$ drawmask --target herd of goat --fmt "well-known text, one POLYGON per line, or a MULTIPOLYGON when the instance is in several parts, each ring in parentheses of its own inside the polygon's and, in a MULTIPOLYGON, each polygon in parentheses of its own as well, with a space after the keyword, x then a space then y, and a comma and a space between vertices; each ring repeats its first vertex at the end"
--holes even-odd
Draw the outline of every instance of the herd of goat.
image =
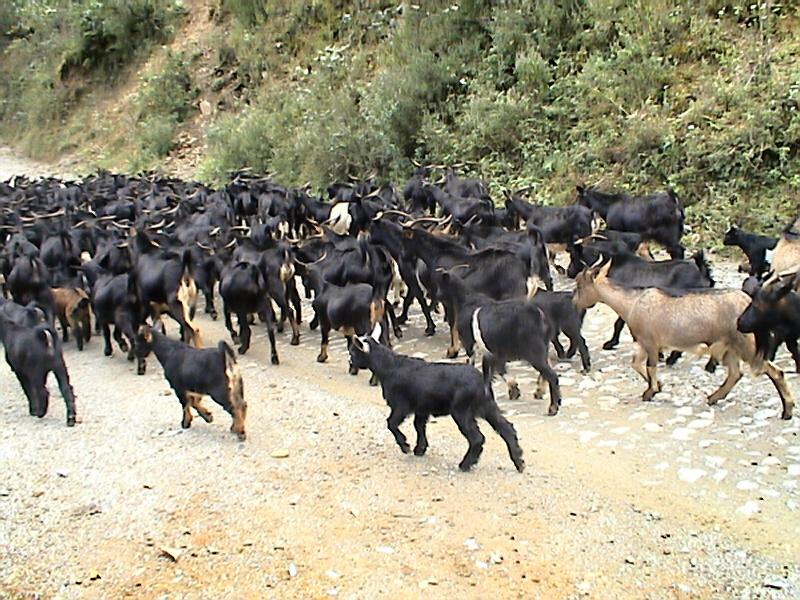
POLYGON ((347 336, 351 375, 368 368, 390 407, 388 426, 403 453, 411 450, 399 426, 412 413, 417 437, 414 453, 421 456, 427 449, 426 424, 430 416, 451 415, 470 446, 459 467, 466 471, 478 461, 484 441, 475 418, 484 418, 503 439, 518 471, 525 467, 515 429, 500 413, 490 384, 496 375, 505 379, 511 399, 521 396, 518 384, 505 374, 508 361, 527 361, 540 374, 536 397, 549 393, 549 415, 557 414, 561 401, 558 377, 551 364, 550 347, 560 359, 579 354, 582 370, 589 371, 592 359, 580 330, 586 310, 599 301, 619 315, 605 349, 615 348, 626 325, 637 345, 632 367, 648 382, 642 398, 648 402, 661 390, 656 368, 667 350, 666 364, 674 364, 683 352, 709 354, 708 372, 724 365, 728 376, 707 402, 722 400, 741 377, 741 363, 770 378, 782 400, 784 420, 791 417, 794 399, 781 370, 772 361, 779 346, 785 343, 800 371, 800 218, 790 224, 776 239, 731 228, 723 243, 740 247, 749 260, 749 275, 741 289, 718 289, 702 251, 685 260, 681 239, 684 229, 684 207, 673 190, 637 197, 577 186, 577 203, 564 207, 540 206, 511 193, 496 207, 483 180, 459 178, 451 169, 434 182, 429 168, 419 167, 401 190, 369 180, 331 184, 327 200, 313 197, 308 188, 290 189, 266 179, 239 174, 223 189, 152 175, 137 177, 102 173, 77 181, 18 177, 0 184, 0 335, 8 362, 28 400, 30 414, 43 418, 48 409, 47 376, 53 372, 66 404, 67 425, 76 424, 75 400, 61 349, 71 333, 81 351, 94 333, 102 332, 105 356, 112 355, 112 339, 144 375, 147 356, 154 353, 182 406, 182 427, 190 427, 194 412, 208 422, 213 416, 201 403, 207 394, 233 417, 232 431, 244 440, 247 404, 234 350, 224 341, 205 349, 195 318, 200 293, 210 318, 218 318, 215 291, 219 291, 225 324, 240 355, 248 352, 256 317, 267 328, 272 364, 280 364, 276 338, 288 321, 291 345, 300 344, 303 293, 312 303, 310 329, 320 329, 319 363, 326 361, 331 330, 347 336), (413 302, 423 311, 426 336, 435 335, 440 306, 450 331, 449 359, 465 350, 469 363, 434 363, 394 353, 390 338, 400 338, 413 302), (576 281, 574 291, 554 291, 551 267, 554 251, 569 252, 567 275, 576 281), (164 334, 163 314, 178 323, 180 339, 164 334), (655 260, 648 249, 652 241, 665 247, 671 259, 655 260), (570 343, 566 350, 558 340, 562 333, 570 343), (481 357, 481 372, 472 366, 481 357))

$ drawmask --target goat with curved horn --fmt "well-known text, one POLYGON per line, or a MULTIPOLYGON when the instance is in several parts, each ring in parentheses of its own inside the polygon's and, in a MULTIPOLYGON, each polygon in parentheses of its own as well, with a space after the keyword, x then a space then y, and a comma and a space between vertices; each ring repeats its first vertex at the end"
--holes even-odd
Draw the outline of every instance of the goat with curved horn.
POLYGON ((310 262, 304 262, 297 258, 294 259, 297 263, 306 268, 315 264, 317 264, 324 260, 327 256, 327 251, 325 251, 320 258, 310 262))

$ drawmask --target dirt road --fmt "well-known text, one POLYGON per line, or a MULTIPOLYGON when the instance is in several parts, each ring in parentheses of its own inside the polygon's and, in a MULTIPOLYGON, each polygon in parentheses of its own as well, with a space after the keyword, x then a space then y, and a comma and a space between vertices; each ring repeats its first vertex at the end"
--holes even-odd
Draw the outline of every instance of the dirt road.
MULTIPOLYGON (((248 440, 240 444, 229 431, 229 416, 208 400, 216 421, 180 430, 180 410, 153 358, 141 378, 119 351, 105 359, 98 338, 81 354, 69 343, 66 356, 82 422, 72 430, 65 427, 64 408, 54 385, 50 412, 42 421, 28 416, 22 391, 4 363, 0 373, 0 597, 119 598, 321 598, 511 597, 530 598, 795 598, 800 596, 800 489, 800 420, 778 420, 779 401, 768 381, 745 377, 726 402, 708 409, 703 398, 724 376, 704 373, 701 359, 685 359, 662 375, 665 391, 647 406, 639 400, 643 385, 628 365, 633 345, 627 336, 616 353, 599 350, 613 320, 609 311, 598 307, 588 314, 584 330, 594 360, 591 374, 580 374, 577 361, 558 363, 565 402, 558 417, 545 417, 545 401, 533 399, 534 373, 520 366, 514 368, 524 396, 509 402, 501 383, 494 388, 503 409, 517 428, 528 465, 524 475, 515 472, 498 437, 483 423, 487 444, 478 467, 466 475, 455 468, 466 446, 450 419, 436 419, 429 428, 430 449, 424 458, 401 455, 384 424, 388 412, 377 388, 368 387, 366 374, 348 376, 343 339, 332 342, 328 364, 314 363, 320 337, 303 326, 302 345, 290 348, 287 334, 278 335, 281 366, 269 366, 266 336, 259 325, 250 353, 241 359, 248 403, 248 440)), ((445 329, 427 339, 417 312, 396 350, 433 359, 442 357, 448 341, 445 329)), ((206 343, 227 338, 222 324, 200 318, 206 343)), ((722 281, 738 286, 738 275, 729 267, 714 270, 722 281)), ((800 390, 797 378, 783 354, 780 359, 796 395, 800 390)))

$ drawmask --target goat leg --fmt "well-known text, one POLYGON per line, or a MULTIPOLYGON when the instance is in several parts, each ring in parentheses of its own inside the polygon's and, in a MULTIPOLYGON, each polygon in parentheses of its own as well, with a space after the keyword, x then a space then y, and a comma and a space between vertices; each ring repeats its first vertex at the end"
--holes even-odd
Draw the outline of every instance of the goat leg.
POLYGON ((407 442, 406 436, 400 431, 399 426, 407 415, 393 407, 387 420, 387 427, 393 435, 402 452, 405 454, 409 453, 411 450, 407 442))
POLYGON ((733 353, 727 352, 723 358, 723 363, 727 368, 728 372, 725 380, 718 390, 717 390, 708 397, 707 402, 708 405, 714 405, 721 399, 725 398, 731 390, 742 377, 739 360, 733 353))
POLYGON ((500 412, 497 406, 493 404, 486 412, 484 416, 485 419, 495 431, 499 434, 506 444, 511 459, 518 472, 523 473, 525 465, 522 457, 523 452, 519 444, 517 434, 514 427, 500 412))
POLYGON ((771 380, 773 384, 778 392, 782 402, 783 409, 781 418, 785 420, 791 419, 794 405, 794 401, 791 390, 787 385, 783 371, 781 370, 772 363, 768 361, 764 363, 763 370, 771 380))
POLYGON ((428 443, 426 435, 426 426, 428 421, 429 415, 425 413, 416 413, 414 420, 414 425, 417 435, 417 440, 413 451, 416 456, 423 456, 428 448, 428 443))
POLYGON ((624 328, 625 324, 624 320, 618 317, 614 324, 614 328, 612 337, 602 345, 603 349, 608 350, 614 349, 619 343, 622 330, 624 328))
POLYGON ((485 437, 480 431, 473 415, 463 410, 457 410, 453 412, 452 417, 463 436, 467 438, 469 445, 467 452, 458 466, 461 471, 469 471, 478 461, 483 449, 483 445, 485 441, 485 437))

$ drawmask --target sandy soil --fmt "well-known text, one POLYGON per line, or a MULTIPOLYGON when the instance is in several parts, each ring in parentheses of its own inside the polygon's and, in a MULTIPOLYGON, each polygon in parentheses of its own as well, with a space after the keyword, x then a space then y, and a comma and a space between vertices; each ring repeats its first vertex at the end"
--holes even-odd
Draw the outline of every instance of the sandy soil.
MULTIPOLYGON (((648 405, 639 400, 643 384, 628 365, 633 347, 628 336, 616 352, 601 351, 613 318, 606 308, 590 310, 584 329, 593 358, 592 373, 581 375, 577 361, 558 363, 565 402, 558 417, 545 417, 545 401, 533 399, 535 373, 518 364, 514 369, 524 395, 510 402, 501 383, 494 386, 501 406, 518 430, 528 467, 523 475, 515 472, 498 437, 483 423, 487 444, 479 465, 467 475, 456 469, 466 444, 450 419, 436 419, 429 429, 430 450, 424 458, 402 455, 384 424, 388 412, 378 389, 367 385, 368 375, 348 376, 343 339, 332 342, 328 364, 314 362, 320 338, 304 324, 302 345, 290 348, 287 334, 278 335, 281 366, 270 366, 264 329, 259 326, 250 352, 241 359, 248 403, 247 441, 241 444, 229 430, 229 416, 207 399, 216 421, 180 430, 180 409, 153 357, 141 378, 118 350, 112 358, 103 357, 99 338, 80 354, 70 342, 65 352, 82 422, 72 430, 65 426, 64 407, 53 384, 50 413, 41 421, 28 416, 23 393, 4 363, 0 373, 0 597, 119 598, 372 598, 461 597, 580 598, 795 598, 800 596, 800 489, 800 420, 778 420, 779 401, 767 379, 744 378, 726 401, 710 409, 703 400, 724 374, 706 375, 701 359, 688 358, 662 373, 665 392, 648 405)), ((396 350, 432 359, 442 358, 449 339, 443 326, 434 338, 423 338, 421 316, 415 314, 396 350)), ((202 333, 208 344, 227 337, 222 325, 201 317, 202 333)), ((0 175, 30 166, 0 153, 0 175)), ((738 286, 739 277, 728 264, 714 270, 724 282, 738 286)), ((780 360, 797 395, 799 383, 784 353, 780 360)))

